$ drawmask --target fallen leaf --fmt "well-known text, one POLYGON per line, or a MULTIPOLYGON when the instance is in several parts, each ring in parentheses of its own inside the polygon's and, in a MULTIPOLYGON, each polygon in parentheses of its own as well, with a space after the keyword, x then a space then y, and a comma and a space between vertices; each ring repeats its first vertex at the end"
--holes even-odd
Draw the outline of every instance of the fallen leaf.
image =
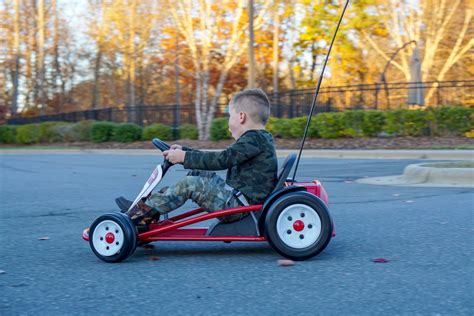
POLYGON ((160 260, 160 258, 155 256, 150 256, 152 257, 148 257, 147 260, 154 261, 160 260))
POLYGON ((49 240, 50 238, 46 236, 42 237, 39 237, 38 240, 49 240))
POLYGON ((6 272, 7 271, 1 270, 0 269, 0 274, 5 274, 6 272))
POLYGON ((378 263, 387 263, 390 261, 384 258, 376 258, 371 260, 373 261, 371 262, 378 263))
POLYGON ((150 244, 147 244, 143 245, 143 248, 146 249, 153 249, 156 247, 154 245, 150 244))
POLYGON ((281 259, 277 261, 279 266, 291 266, 295 264, 296 263, 292 260, 288 259, 281 259))

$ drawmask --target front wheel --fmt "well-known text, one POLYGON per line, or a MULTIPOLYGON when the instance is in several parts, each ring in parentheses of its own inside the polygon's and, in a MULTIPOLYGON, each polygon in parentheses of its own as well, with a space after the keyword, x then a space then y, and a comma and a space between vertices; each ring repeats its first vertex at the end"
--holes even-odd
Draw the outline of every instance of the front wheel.
POLYGON ((317 197, 307 192, 292 192, 281 197, 272 204, 265 217, 265 235, 271 246, 280 254, 290 259, 299 261, 308 259, 318 254, 325 249, 331 238, 333 227, 331 217, 325 204, 317 197))
POLYGON ((120 262, 132 255, 136 248, 138 240, 136 228, 135 226, 127 215, 118 212, 116 213, 111 213, 101 216, 94 221, 90 228, 89 237, 89 243, 92 250, 97 257, 103 261, 113 263, 120 262))

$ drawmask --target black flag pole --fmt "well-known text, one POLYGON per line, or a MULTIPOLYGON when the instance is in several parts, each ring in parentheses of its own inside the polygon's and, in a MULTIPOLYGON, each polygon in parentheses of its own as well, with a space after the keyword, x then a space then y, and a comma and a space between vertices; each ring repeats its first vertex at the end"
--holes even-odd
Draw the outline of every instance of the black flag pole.
POLYGON ((295 168, 292 180, 292 184, 294 183, 299 163, 304 145, 307 136, 307 132, 309 127, 314 110, 322 81, 324 73, 329 57, 334 41, 343 18, 344 14, 349 3, 349 0, 346 0, 344 7, 333 36, 327 53, 323 67, 317 83, 316 90, 315 94, 313 98, 310 112, 308 116, 304 133, 295 168))

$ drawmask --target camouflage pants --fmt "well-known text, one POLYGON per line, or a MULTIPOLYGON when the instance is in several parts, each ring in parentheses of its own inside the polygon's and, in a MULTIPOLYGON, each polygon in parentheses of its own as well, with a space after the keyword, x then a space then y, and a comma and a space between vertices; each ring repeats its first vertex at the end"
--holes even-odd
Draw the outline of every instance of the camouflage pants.
MULTIPOLYGON (((204 209, 209 212, 230 208, 239 206, 238 200, 233 196, 232 192, 225 188, 225 181, 214 172, 198 170, 193 170, 175 184, 164 191, 152 194, 144 203, 153 209, 145 213, 142 209, 132 214, 127 214, 133 219, 142 218, 141 223, 147 223, 154 219, 158 218, 160 214, 166 214, 180 207, 189 199, 190 199, 204 209)), ((222 222, 228 223, 236 221, 248 215, 248 213, 239 213, 217 218, 222 222)))

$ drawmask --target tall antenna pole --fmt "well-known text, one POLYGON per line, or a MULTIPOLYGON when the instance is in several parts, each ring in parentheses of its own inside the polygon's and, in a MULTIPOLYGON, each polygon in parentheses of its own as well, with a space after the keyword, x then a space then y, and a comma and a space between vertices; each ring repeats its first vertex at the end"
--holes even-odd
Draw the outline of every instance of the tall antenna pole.
POLYGON ((311 121, 312 115, 314 110, 322 81, 331 50, 336 36, 344 15, 344 14, 349 3, 349 0, 346 0, 346 2, 339 20, 334 34, 330 45, 328 51, 321 73, 319 77, 317 85, 315 94, 313 98, 310 113, 309 113, 301 145, 296 164, 292 180, 292 185, 293 185, 301 156, 305 141, 307 136, 307 132, 311 121))

